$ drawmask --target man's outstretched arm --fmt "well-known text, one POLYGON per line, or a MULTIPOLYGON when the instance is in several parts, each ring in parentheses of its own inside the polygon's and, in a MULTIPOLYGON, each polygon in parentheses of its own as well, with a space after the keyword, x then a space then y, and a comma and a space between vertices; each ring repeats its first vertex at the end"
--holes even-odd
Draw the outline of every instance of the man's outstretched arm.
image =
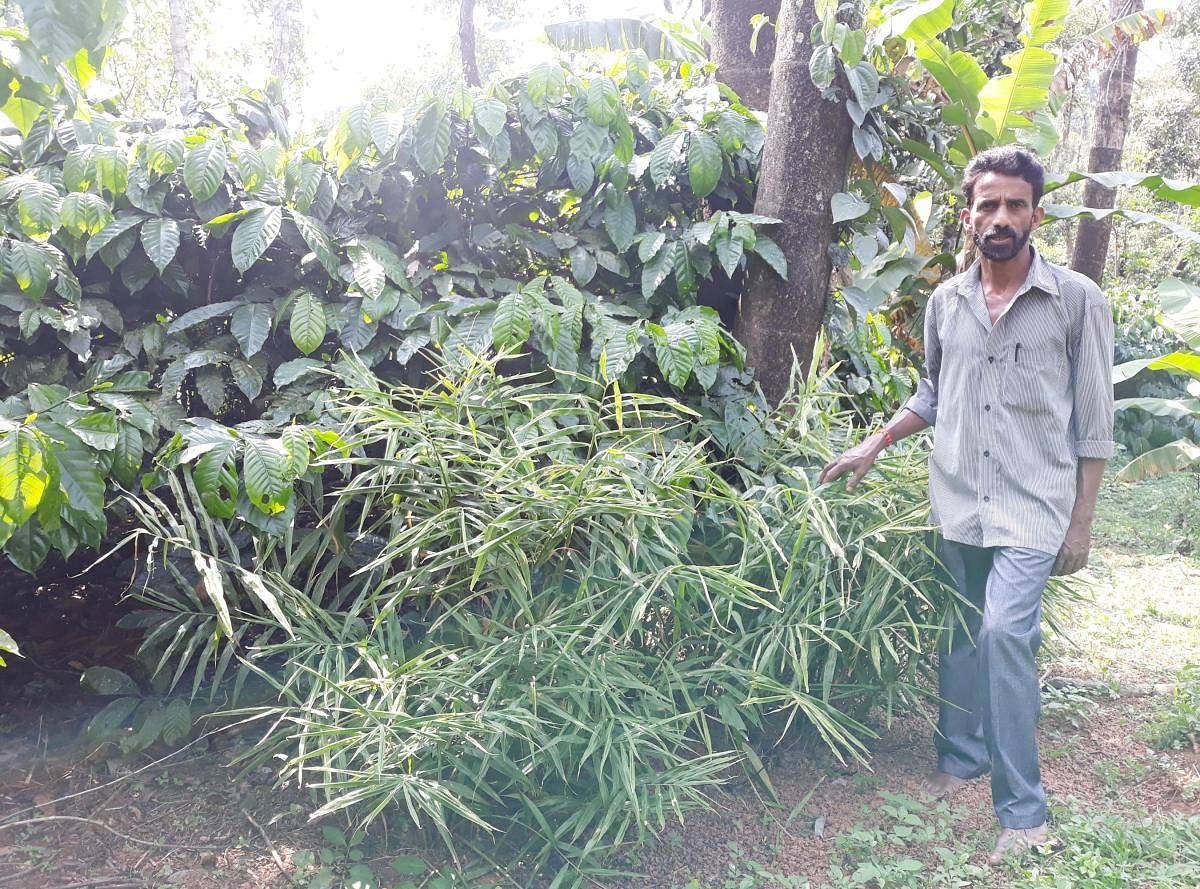
POLYGON ((925 374, 919 382, 916 392, 885 426, 882 431, 870 436, 858 445, 849 449, 825 466, 818 479, 819 484, 831 481, 848 472, 852 472, 846 487, 852 491, 887 445, 889 439, 897 441, 935 424, 938 404, 938 383, 940 372, 941 347, 938 331, 936 313, 937 291, 928 300, 924 322, 925 374))
POLYGON ((1087 565, 1090 551, 1093 522, 1099 490, 1107 461, 1101 458, 1080 458, 1077 467, 1077 492, 1068 528, 1052 572, 1055 575, 1068 575, 1078 571, 1087 565))
POLYGON ((818 480, 819 484, 831 481, 848 472, 852 473, 847 482, 847 490, 853 490, 887 445, 887 436, 896 441, 927 428, 931 423, 914 411, 903 407, 885 426, 883 430, 870 436, 854 447, 847 450, 825 466, 818 480))

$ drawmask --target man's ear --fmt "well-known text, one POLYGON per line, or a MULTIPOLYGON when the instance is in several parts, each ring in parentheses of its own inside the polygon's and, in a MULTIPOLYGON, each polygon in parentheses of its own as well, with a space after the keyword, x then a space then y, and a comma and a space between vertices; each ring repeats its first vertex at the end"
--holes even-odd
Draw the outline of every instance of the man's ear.
POLYGON ((967 229, 971 229, 970 217, 971 215, 970 208, 964 206, 960 211, 960 223, 967 229))
POLYGON ((1045 211, 1043 207, 1038 206, 1033 210, 1031 230, 1040 226, 1045 217, 1045 211))

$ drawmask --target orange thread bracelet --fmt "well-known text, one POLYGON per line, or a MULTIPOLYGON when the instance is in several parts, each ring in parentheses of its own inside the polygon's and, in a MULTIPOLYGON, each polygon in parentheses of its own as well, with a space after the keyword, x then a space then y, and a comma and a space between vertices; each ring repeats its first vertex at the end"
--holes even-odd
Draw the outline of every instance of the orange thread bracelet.
POLYGON ((895 440, 890 431, 886 429, 881 430, 881 433, 886 445, 890 447, 895 444, 895 440))

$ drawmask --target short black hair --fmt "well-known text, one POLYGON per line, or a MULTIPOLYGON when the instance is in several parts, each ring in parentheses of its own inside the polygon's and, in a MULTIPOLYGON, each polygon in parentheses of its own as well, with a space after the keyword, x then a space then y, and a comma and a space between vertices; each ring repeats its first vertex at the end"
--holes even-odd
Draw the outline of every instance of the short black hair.
POLYGON ((1012 145, 1007 145, 986 150, 976 155, 967 165, 963 178, 963 191, 969 208, 973 205, 974 187, 979 178, 988 173, 993 173, 1022 178, 1032 186, 1034 208, 1038 205, 1044 192, 1044 168, 1034 153, 1026 148, 1012 145))

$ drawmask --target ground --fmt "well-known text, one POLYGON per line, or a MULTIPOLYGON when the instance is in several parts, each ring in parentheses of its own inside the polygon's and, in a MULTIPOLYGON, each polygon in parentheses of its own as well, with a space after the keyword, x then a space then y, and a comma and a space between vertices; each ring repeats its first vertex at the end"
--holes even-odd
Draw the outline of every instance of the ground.
MULTIPOLYGON (((639 856, 623 863, 632 876, 606 881, 608 889, 840 889, 844 887, 1063 887, 1191 889, 1200 884, 1200 755, 1193 737, 1159 750, 1174 698, 1164 693, 1186 663, 1200 664, 1200 490, 1194 477, 1178 476, 1130 487, 1106 481, 1096 527, 1096 546, 1084 578, 1091 601, 1076 609, 1044 650, 1045 689, 1040 739, 1044 774, 1060 849, 997 869, 985 861, 995 828, 986 778, 975 782, 948 804, 935 804, 920 794, 919 777, 931 767, 929 709, 875 724, 880 735, 868 764, 841 764, 809 742, 776 752, 769 769, 778 800, 765 800, 749 786, 731 788, 713 810, 664 829, 639 856)), ((97 709, 96 699, 77 690, 79 670, 95 663, 118 666, 129 656, 136 634, 115 627, 122 606, 97 608, 87 589, 69 580, 37 588, 9 573, 0 585, 21 590, 3 624, 25 642, 29 657, 0 672, 0 888, 238 887, 341 886, 444 889, 488 882, 459 879, 426 863, 437 856, 378 837, 360 838, 306 823, 304 798, 273 788, 269 770, 241 773, 229 764, 248 743, 249 732, 196 730, 188 746, 128 756, 82 744, 80 731, 97 709)), ((119 569, 103 566, 90 583, 120 584, 119 569)))

